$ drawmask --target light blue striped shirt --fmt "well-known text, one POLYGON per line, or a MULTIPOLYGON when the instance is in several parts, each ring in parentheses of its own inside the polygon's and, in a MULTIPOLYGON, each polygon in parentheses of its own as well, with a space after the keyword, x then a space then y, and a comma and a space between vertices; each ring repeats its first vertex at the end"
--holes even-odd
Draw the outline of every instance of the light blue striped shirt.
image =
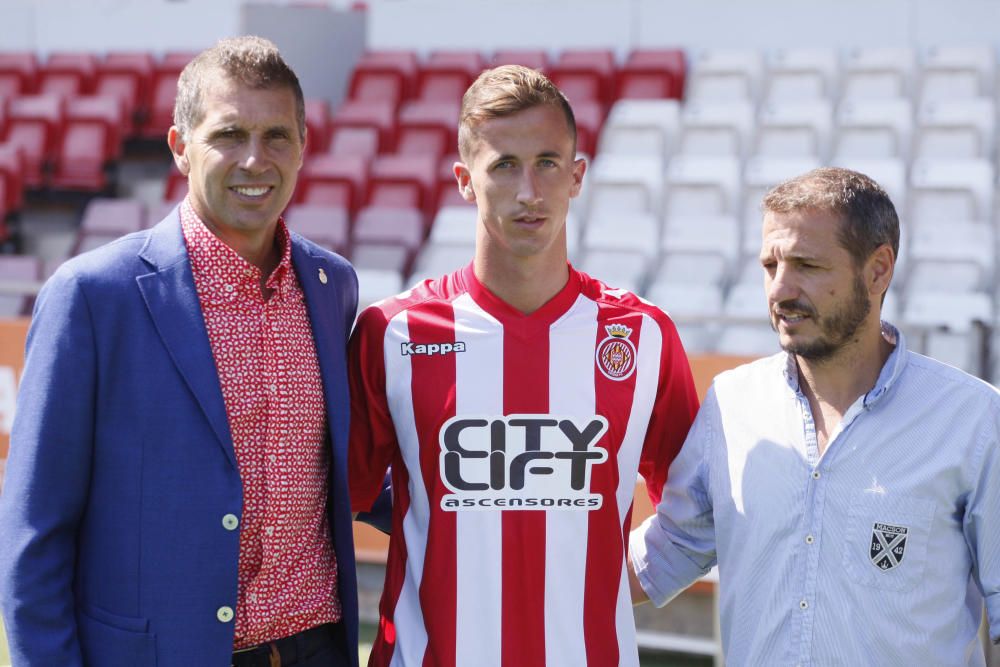
POLYGON ((1000 391, 956 369, 906 350, 904 338, 886 324, 885 334, 898 342, 873 388, 849 409, 820 457, 810 405, 799 387, 794 359, 782 353, 718 375, 671 470, 658 511, 632 534, 629 551, 640 582, 655 604, 662 605, 718 563, 722 641, 728 665, 933 666, 985 665, 977 635, 984 597, 992 640, 1000 643, 1000 391))

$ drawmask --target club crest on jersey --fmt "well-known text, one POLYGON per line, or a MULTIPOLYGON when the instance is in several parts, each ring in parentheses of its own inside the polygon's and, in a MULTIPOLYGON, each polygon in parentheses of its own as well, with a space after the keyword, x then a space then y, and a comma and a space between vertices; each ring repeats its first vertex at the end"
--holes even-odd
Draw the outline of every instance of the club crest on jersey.
POLYGON ((870 559, 873 564, 882 571, 888 571, 901 564, 904 556, 908 531, 908 527, 876 522, 873 526, 870 545, 870 559))
POLYGON ((592 468, 608 460, 608 451, 597 444, 607 431, 608 422, 603 416, 578 417, 543 414, 517 414, 505 416, 456 416, 445 422, 439 432, 440 457, 439 466, 443 484, 450 492, 443 495, 439 504, 444 511, 507 510, 554 510, 591 511, 602 507, 603 495, 589 492, 592 468))
POLYGON ((595 356, 597 366, 605 377, 617 381, 625 380, 634 372, 636 361, 636 348, 629 338, 633 330, 622 324, 604 325, 608 336, 598 344, 595 356))
POLYGON ((410 341, 401 343, 401 356, 423 355, 432 356, 463 352, 467 349, 463 341, 416 344, 410 341))

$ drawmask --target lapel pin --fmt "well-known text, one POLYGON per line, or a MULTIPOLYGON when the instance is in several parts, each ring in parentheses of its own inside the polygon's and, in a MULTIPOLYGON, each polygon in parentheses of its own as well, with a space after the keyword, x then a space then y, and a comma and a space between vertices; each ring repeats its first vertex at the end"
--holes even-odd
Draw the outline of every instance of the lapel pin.
POLYGON ((326 273, 322 267, 318 271, 318 275, 319 279, 322 284, 327 284, 328 280, 327 274, 326 273))

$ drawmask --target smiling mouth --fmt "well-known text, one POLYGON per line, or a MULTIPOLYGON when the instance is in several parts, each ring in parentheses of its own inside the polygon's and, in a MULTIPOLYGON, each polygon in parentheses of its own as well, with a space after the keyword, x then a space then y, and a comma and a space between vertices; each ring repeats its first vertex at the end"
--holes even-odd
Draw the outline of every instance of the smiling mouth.
POLYGON ((262 197, 267 194, 273 189, 272 186, 231 186, 231 190, 240 195, 248 197, 262 197))

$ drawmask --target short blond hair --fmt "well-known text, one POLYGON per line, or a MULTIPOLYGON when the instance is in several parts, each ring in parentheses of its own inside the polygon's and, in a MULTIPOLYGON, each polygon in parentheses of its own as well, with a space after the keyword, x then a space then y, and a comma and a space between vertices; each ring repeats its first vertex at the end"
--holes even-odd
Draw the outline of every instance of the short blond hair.
POLYGON ((577 136, 575 118, 568 100, 552 81, 539 71, 518 65, 506 65, 483 71, 465 93, 463 97, 459 115, 458 148, 463 159, 467 158, 476 126, 485 120, 512 115, 521 111, 539 106, 551 105, 563 113, 573 140, 574 154, 577 136))

